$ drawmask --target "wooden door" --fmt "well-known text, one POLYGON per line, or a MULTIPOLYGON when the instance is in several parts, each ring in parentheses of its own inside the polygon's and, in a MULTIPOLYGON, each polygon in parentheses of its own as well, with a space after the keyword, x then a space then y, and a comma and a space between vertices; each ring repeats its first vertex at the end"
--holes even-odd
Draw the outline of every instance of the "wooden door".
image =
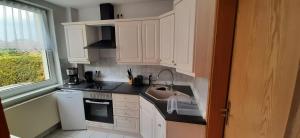
POLYGON ((88 55, 88 51, 85 49, 83 48, 85 47, 87 42, 86 43, 85 34, 86 34, 85 27, 84 25, 68 25, 70 26, 65 26, 66 40, 67 44, 67 48, 68 58, 69 62, 74 63, 89 63, 88 55))
POLYGON ((160 19, 160 60, 161 58, 160 64, 166 66, 173 67, 174 65, 174 28, 174 14, 170 14, 172 15, 169 15, 160 19))
POLYGON ((175 5, 175 48, 174 57, 177 71, 180 72, 185 73, 189 75, 193 74, 193 68, 194 38, 195 24, 196 4, 196 0, 183 0, 181 1, 175 5))
POLYGON ((229 121, 225 129, 225 138, 283 138, 286 127, 289 114, 294 91, 296 79, 300 61, 300 41, 299 37, 300 31, 300 20, 299 16, 300 10, 300 0, 240 0, 238 10, 236 30, 231 76, 229 95, 229 99, 231 106, 229 121))
POLYGON ((116 50, 117 56, 117 62, 120 63, 130 63, 141 64, 142 62, 143 57, 142 56, 142 43, 141 34, 142 32, 141 21, 130 21, 126 22, 118 22, 116 26, 116 38, 117 52, 116 50))
POLYGON ((160 47, 159 42, 160 36, 159 31, 160 27, 159 24, 159 20, 147 20, 142 22, 142 34, 143 52, 143 63, 146 64, 159 64, 160 58, 160 47))

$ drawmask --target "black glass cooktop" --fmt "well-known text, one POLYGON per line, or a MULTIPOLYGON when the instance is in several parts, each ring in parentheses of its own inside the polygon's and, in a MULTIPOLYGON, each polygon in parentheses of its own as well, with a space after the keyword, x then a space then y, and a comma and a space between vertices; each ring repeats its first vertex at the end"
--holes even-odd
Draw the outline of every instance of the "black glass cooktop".
POLYGON ((88 84, 86 88, 89 89, 103 90, 104 91, 113 90, 120 86, 122 83, 123 82, 118 82, 102 81, 98 81, 93 83, 88 84))
POLYGON ((99 81, 91 83, 84 82, 80 82, 82 83, 74 85, 64 84, 63 86, 64 88, 75 89, 84 89, 89 90, 106 91, 110 91, 115 89, 121 85, 122 83, 123 82, 119 82, 105 81, 99 81))

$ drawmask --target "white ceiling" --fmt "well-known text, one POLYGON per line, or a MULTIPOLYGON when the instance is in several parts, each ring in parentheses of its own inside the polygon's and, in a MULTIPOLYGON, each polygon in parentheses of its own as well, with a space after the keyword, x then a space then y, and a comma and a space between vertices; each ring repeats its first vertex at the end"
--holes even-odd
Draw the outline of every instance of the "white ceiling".
POLYGON ((122 4, 126 3, 143 2, 160 1, 167 1, 165 0, 44 0, 54 4, 66 7, 80 8, 89 7, 96 5, 99 5, 101 3, 105 3, 122 4))

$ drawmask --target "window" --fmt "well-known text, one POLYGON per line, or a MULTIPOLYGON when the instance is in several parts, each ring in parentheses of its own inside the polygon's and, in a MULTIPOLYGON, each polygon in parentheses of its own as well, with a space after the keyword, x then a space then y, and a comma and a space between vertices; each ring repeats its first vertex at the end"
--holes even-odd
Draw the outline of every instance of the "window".
POLYGON ((0 1, 0 95, 2 98, 6 98, 29 91, 51 85, 57 83, 54 68, 53 53, 52 55, 53 47, 51 44, 48 25, 46 10, 20 3, 8 1, 0 1))

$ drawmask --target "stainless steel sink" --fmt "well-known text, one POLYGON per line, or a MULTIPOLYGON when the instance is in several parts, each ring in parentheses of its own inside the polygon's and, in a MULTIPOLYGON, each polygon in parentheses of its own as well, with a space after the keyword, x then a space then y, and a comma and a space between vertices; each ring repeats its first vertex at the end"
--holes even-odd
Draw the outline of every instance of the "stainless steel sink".
POLYGON ((162 101, 167 101, 169 97, 173 96, 174 95, 184 95, 188 96, 186 94, 182 93, 183 92, 169 90, 167 86, 162 86, 163 85, 159 86, 153 86, 148 89, 146 93, 149 96, 155 99, 155 100, 162 101))

